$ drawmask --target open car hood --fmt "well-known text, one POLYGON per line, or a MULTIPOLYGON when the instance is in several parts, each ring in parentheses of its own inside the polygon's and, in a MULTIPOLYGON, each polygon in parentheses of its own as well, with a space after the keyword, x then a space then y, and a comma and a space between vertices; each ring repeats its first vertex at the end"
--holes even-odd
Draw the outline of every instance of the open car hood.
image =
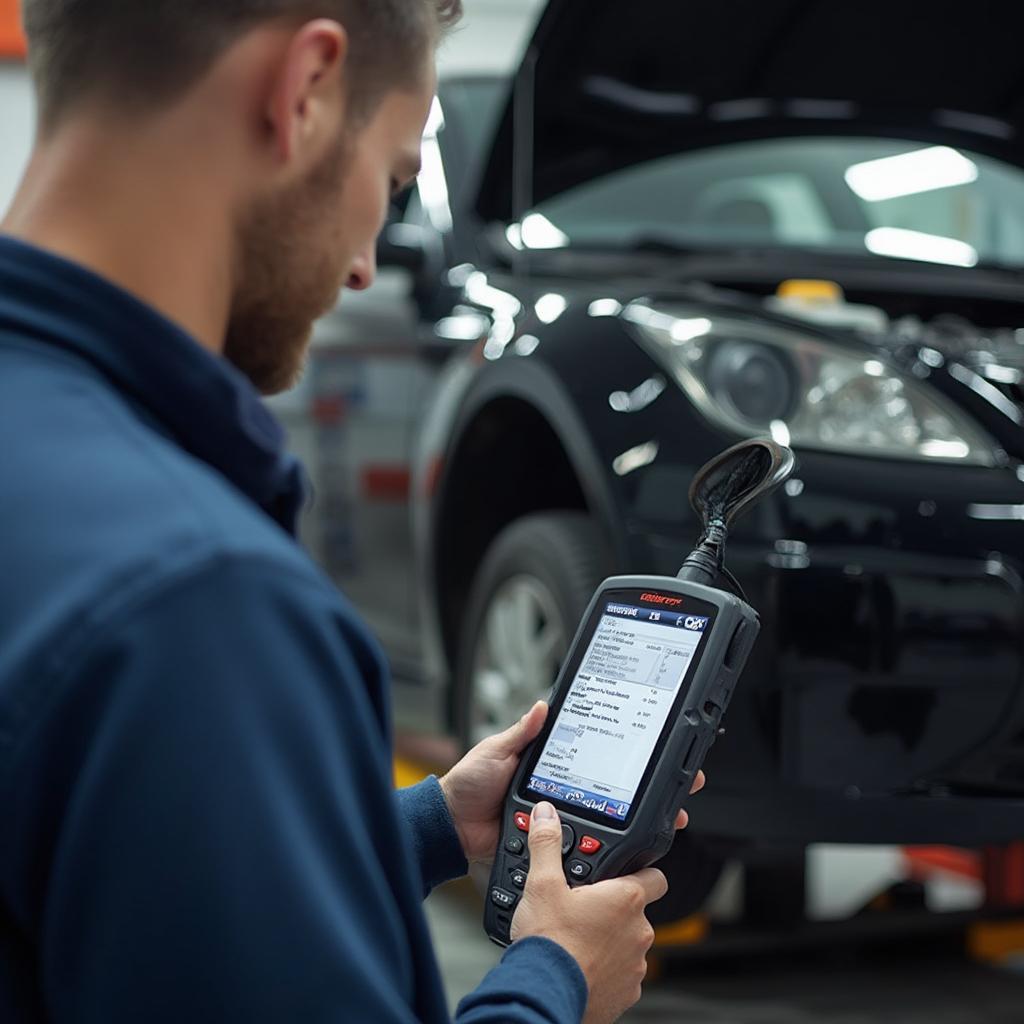
POLYGON ((477 200, 477 213, 487 221, 509 221, 535 203, 617 169, 679 151, 756 138, 817 135, 871 135, 958 146, 1024 167, 1024 4, 1018 0, 678 0, 551 0, 537 27, 516 87, 527 102, 510 104, 499 128, 477 200), (517 117, 520 167, 516 184, 517 117))

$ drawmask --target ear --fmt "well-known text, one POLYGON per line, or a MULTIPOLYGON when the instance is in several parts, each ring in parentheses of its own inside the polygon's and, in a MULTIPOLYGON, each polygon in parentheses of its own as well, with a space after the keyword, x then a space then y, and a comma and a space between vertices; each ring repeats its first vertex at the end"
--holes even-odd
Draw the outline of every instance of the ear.
POLYGON ((285 164, 312 161, 337 134, 343 114, 345 95, 342 78, 348 50, 348 36, 343 26, 333 20, 320 19, 304 24, 291 38, 273 81, 268 101, 267 116, 278 158, 285 164))

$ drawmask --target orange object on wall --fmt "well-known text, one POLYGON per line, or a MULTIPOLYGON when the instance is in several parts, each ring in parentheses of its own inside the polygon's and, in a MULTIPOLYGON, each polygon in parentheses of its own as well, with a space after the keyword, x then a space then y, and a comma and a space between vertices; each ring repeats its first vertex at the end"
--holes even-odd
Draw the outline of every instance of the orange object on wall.
POLYGON ((9 57, 23 58, 26 52, 26 42, 21 28, 20 9, 19 0, 0 0, 0 58, 9 57))

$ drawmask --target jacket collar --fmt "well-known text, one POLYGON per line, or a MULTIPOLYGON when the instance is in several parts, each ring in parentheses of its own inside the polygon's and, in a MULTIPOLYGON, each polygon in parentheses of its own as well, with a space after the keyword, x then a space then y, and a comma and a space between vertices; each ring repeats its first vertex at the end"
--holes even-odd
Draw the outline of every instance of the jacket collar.
POLYGON ((294 535, 305 494, 304 474, 298 461, 286 452, 284 432, 251 383, 223 358, 210 353, 183 330, 123 289, 77 264, 17 240, 0 235, 0 329, 69 351, 93 364, 185 450, 214 468, 294 535))

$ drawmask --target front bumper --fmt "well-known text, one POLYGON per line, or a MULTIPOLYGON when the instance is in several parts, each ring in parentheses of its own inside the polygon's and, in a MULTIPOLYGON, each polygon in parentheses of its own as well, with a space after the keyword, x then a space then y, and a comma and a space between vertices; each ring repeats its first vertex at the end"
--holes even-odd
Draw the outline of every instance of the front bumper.
POLYGON ((718 791, 714 761, 709 768, 712 778, 709 789, 690 804, 693 832, 753 844, 797 846, 812 843, 914 845, 946 845, 972 848, 1014 842, 1024 838, 1024 799, 951 796, 906 796, 876 795, 855 797, 801 788, 780 787, 769 794, 744 794, 718 791))
MULTIPOLYGON (((869 494, 879 479, 853 473, 844 486, 858 496, 836 494, 834 471, 829 467, 830 498, 815 489, 814 463, 803 462, 804 491, 832 512, 816 521, 787 496, 759 511, 730 545, 727 561, 762 617, 762 632, 727 716, 727 732, 709 758, 710 787, 694 804, 694 830, 749 841, 979 845, 1024 838, 1024 601, 1020 552, 1007 543, 1020 529, 958 520, 951 507, 938 516, 922 499, 910 471, 899 489, 869 494)), ((649 539, 660 572, 672 573, 686 547, 683 533, 649 539)))

